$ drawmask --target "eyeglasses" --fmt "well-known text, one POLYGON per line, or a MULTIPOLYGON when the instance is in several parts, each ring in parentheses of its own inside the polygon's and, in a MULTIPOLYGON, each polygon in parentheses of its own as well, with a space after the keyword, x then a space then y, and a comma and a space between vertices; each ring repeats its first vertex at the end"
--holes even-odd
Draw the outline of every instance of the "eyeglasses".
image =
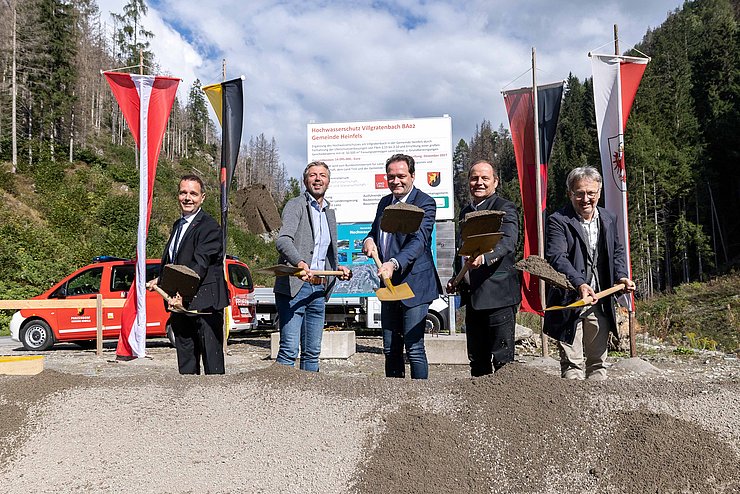
POLYGON ((588 197, 588 199, 593 199, 598 195, 600 191, 574 191, 576 192, 571 192, 571 195, 580 200, 586 198, 584 197, 588 197))

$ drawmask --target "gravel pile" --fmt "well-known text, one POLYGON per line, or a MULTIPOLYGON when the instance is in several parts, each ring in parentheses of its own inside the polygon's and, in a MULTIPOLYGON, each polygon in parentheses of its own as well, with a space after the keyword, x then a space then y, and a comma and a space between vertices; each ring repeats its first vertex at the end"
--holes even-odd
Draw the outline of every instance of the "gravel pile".
POLYGON ((58 369, 30 377, 0 376, 0 484, 3 492, 114 492, 131 489, 147 492, 338 492, 374 493, 465 492, 523 493, 562 492, 740 492, 740 364, 715 358, 710 365, 693 362, 661 366, 661 374, 624 372, 614 367, 611 380, 601 383, 563 381, 555 375, 557 368, 515 362, 494 375, 470 380, 463 367, 431 366, 429 382, 384 379, 377 341, 360 340, 367 350, 346 361, 324 362, 318 375, 278 366, 265 359, 266 344, 250 342, 230 346, 226 376, 177 376, 170 348, 154 352, 155 360, 121 365, 95 359, 93 353, 50 351, 47 368, 58 369))

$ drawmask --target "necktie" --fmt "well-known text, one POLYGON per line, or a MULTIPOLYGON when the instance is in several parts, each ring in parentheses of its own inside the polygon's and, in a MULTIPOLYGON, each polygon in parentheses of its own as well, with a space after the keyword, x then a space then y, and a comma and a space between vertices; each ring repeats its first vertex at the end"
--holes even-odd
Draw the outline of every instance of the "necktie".
POLYGON ((170 261, 174 263, 177 253, 179 246, 179 242, 181 233, 184 225, 186 221, 182 216, 178 221, 175 231, 174 237, 173 239, 171 252, 170 261))
MULTIPOLYGON (((381 247, 384 259, 386 262, 389 258, 389 250, 391 239, 391 233, 385 232, 383 230, 382 241, 382 245, 381 247)), ((401 201, 395 198, 391 201, 391 205, 394 205, 401 201)))

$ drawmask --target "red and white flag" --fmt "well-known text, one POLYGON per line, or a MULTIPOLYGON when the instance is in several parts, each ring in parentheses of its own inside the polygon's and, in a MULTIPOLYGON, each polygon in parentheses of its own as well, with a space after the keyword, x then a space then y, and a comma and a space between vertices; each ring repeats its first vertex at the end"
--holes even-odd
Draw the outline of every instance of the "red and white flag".
MULTIPOLYGON (((627 186, 624 153, 624 131, 635 96, 649 59, 612 55, 591 54, 592 64, 594 99, 597 129, 601 158, 605 207, 617 215, 620 239, 624 246, 630 279, 632 275, 627 207, 627 186)), ((632 298, 624 297, 623 304, 632 306, 632 298)))
POLYGON ((139 216, 137 238, 135 289, 130 289, 122 312, 121 331, 116 351, 118 357, 145 357, 146 319, 146 242, 151 210, 152 195, 157 163, 168 118, 173 104, 180 79, 168 77, 111 72, 103 72, 119 105, 137 146, 139 174, 139 216))

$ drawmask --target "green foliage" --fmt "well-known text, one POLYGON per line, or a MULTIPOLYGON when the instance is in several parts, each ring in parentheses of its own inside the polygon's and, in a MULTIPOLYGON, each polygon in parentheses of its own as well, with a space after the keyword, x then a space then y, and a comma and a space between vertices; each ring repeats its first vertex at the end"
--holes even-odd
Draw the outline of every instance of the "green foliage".
POLYGON ((291 176, 288 180, 288 185, 286 193, 284 198, 278 209, 281 214, 287 202, 294 198, 299 196, 301 192, 301 184, 299 180, 291 176))
POLYGON ((677 355, 693 355, 695 351, 690 348, 679 346, 673 350, 673 353, 677 355))
POLYGON ((720 349, 727 352, 740 350, 740 274, 735 273, 704 283, 692 283, 682 285, 676 288, 675 293, 657 296, 648 300, 638 301, 637 305, 636 316, 642 327, 651 334, 665 340, 674 340, 692 348, 707 349, 720 349))
POLYGON ((229 235, 230 239, 229 248, 230 253, 238 257, 249 266, 252 271, 254 285, 273 286, 275 277, 256 272, 257 269, 265 267, 271 266, 277 263, 278 256, 274 241, 265 242, 260 236, 235 228, 229 224, 229 235))
POLYGON ((153 38, 153 33, 145 29, 142 24, 143 17, 147 14, 148 8, 145 0, 131 0, 124 6, 121 14, 113 13, 112 16, 116 23, 114 38, 118 49, 117 58, 127 66, 139 65, 140 59, 140 52, 143 56, 143 64, 152 68, 154 55, 149 49, 150 45, 149 39, 153 38))
POLYGON ((213 129, 208 113, 208 108, 205 95, 202 89, 200 80, 196 79, 191 87, 188 98, 186 109, 190 125, 188 131, 188 136, 192 143, 199 148, 203 148, 205 144, 208 131, 213 129))

